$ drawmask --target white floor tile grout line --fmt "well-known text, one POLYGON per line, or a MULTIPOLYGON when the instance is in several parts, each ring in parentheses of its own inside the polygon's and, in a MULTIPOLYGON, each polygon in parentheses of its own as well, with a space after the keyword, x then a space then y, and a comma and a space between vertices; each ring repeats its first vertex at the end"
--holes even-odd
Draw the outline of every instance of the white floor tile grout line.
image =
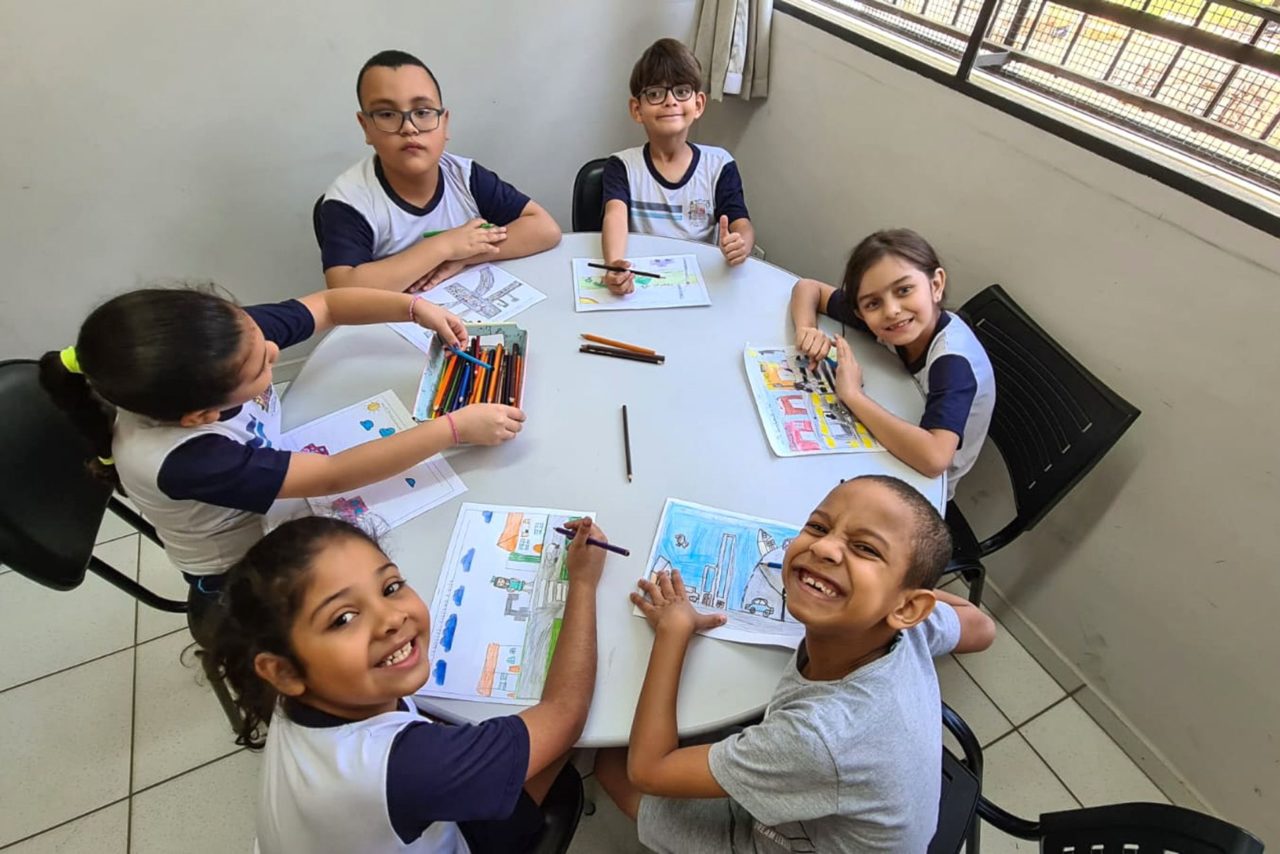
POLYGON ((130 800, 138 796, 192 773, 246 751, 246 747, 236 746, 231 750, 212 759, 203 761, 196 765, 132 792, 130 796, 130 800))
POLYGON ((5 851, 29 841, 43 834, 48 833, 95 814, 130 800, 128 796, 115 800, 81 814, 69 818, 49 827, 40 830, 27 836, 8 843, 0 847, 0 851, 5 851))
POLYGON ((186 631, 185 627, 169 631, 140 643, 132 642, 118 648, 82 661, 5 688, 0 689, 0 694, 10 691, 29 686, 40 681, 64 674, 81 667, 96 663, 104 659, 152 642, 166 638, 178 632, 186 631))

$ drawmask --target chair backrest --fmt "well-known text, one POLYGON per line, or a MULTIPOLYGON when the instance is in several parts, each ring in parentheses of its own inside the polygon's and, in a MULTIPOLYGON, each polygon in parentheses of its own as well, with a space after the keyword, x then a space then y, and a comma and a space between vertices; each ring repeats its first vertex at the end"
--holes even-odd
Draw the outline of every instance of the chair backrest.
POLYGON ((956 854, 965 843, 971 823, 976 820, 975 812, 980 793, 980 783, 971 770, 948 750, 944 748, 942 760, 942 781, 937 828, 927 850, 929 854, 956 854))
POLYGON ((574 180, 572 203, 572 227, 574 231, 601 231, 604 210, 603 189, 603 171, 606 159, 600 158, 589 161, 581 167, 574 180))
POLYGON ((318 246, 323 249, 322 227, 321 210, 324 199, 324 193, 316 201, 313 206, 312 217, 313 231, 318 246))
POLYGON ((1214 817, 1176 806, 1152 803, 1126 803, 1044 814, 1041 818, 1041 851, 1056 854, 1175 854, 1261 854, 1264 849, 1262 842, 1243 829, 1214 817))
POLYGON ((5 474, 4 488, 0 492, 0 563, 41 584, 64 591, 81 584, 111 492, 110 486, 89 476, 84 461, 92 454, 87 442, 39 385, 37 362, 27 359, 0 362, 0 410, 6 414, 0 421, 0 468, 5 474))
POLYGON ((990 286, 969 300, 960 310, 991 358, 996 382, 996 400, 989 436, 1001 453, 1010 476, 1017 512, 1015 520, 981 545, 983 555, 996 550, 1035 525, 1093 468, 1141 413, 1091 374, 1024 312, 999 284, 990 286))

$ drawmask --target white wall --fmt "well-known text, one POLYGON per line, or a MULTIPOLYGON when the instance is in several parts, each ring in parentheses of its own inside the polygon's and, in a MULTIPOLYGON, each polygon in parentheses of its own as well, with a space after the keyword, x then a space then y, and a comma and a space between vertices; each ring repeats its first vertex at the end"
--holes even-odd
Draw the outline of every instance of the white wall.
MULTIPOLYGON (((1272 389, 1280 359, 1280 242, 1176 192, 786 16, 775 17, 770 95, 762 105, 713 105, 702 125, 701 138, 728 147, 740 160, 749 207, 770 260, 797 272, 837 282, 852 244, 877 227, 911 225, 935 243, 951 274, 953 306, 991 282, 999 282, 1085 365, 1143 410, 1143 415, 1109 457, 1033 532, 989 561, 992 578, 1044 635, 1172 762, 1211 805, 1280 845, 1280 619, 1280 442, 1280 400, 1272 389)), ((993 496, 1007 491, 998 478, 973 473, 960 490, 967 513, 991 532, 993 496)))
POLYGON ((691 39, 697 0, 527 0, 518 4, 494 0, 380 0, 376 3, 253 2, 238 0, 196 4, 138 0, 123 4, 6 3, 0 28, 0 263, 0 355, 33 354, 68 343, 86 311, 105 297, 160 278, 214 279, 244 302, 282 299, 324 287, 310 221, 312 203, 337 174, 368 151, 355 122, 354 75, 371 54, 390 47, 410 50, 434 69, 452 114, 450 150, 477 158, 542 203, 568 230, 571 181, 582 161, 633 144, 638 130, 626 114, 627 77, 642 49, 662 35, 691 39))

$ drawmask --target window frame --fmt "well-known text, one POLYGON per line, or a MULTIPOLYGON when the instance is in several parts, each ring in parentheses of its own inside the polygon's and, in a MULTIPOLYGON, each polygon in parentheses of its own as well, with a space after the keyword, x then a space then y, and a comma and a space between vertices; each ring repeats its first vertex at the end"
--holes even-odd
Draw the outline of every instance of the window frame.
MULTIPOLYGON (((971 35, 959 60, 891 27, 878 27, 874 23, 822 0, 775 0, 774 9, 893 63, 1186 194, 1234 218, 1275 237, 1280 237, 1280 203, 1272 211, 1262 197, 1268 192, 1227 170, 1111 121, 1002 76, 976 81, 972 74, 984 39, 971 35)), ((984 0, 972 32, 985 34, 1001 0, 984 0)))

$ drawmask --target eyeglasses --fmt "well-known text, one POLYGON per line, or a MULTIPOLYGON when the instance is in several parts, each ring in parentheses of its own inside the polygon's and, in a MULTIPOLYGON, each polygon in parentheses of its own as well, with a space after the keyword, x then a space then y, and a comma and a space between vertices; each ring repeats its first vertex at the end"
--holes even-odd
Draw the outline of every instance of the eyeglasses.
POLYGON ((419 107, 411 110, 403 111, 391 109, 379 109, 364 113, 372 122, 375 128, 386 133, 399 133, 407 119, 419 132, 427 132, 437 129, 446 110, 428 107, 419 107))
POLYGON ((677 101, 682 102, 689 100, 695 93, 695 86, 688 84, 678 84, 674 86, 654 86, 643 89, 640 93, 642 99, 650 105, 660 105, 665 101, 668 92, 672 94, 677 101))

